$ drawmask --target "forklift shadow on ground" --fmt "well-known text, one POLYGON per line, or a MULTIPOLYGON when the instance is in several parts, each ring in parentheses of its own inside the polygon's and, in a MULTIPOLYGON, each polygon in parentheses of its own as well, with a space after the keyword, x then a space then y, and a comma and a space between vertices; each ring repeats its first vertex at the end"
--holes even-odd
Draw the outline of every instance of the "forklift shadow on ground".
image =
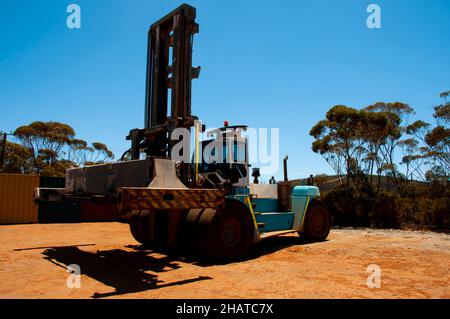
POLYGON ((168 256, 158 258, 150 255, 148 250, 127 251, 120 249, 107 250, 92 252, 82 250, 75 246, 68 246, 66 247, 56 247, 47 249, 43 252, 44 258, 48 260, 54 264, 67 270, 69 265, 76 264, 80 267, 81 274, 87 276, 115 289, 114 291, 105 293, 93 293, 92 298, 101 298, 140 292, 148 290, 187 284, 199 281, 213 279, 208 276, 200 276, 188 279, 166 283, 158 279, 158 275, 152 273, 160 273, 175 270, 181 268, 176 259, 168 256))
POLYGON ((296 236, 273 236, 275 237, 268 238, 254 245, 251 249, 245 260, 251 259, 258 258, 258 257, 274 253, 282 249, 294 246, 314 245, 324 243, 330 240, 326 239, 320 242, 313 242, 309 241, 302 237, 296 236))
POLYGON ((182 285, 205 280, 213 280, 211 276, 199 276, 183 280, 166 283, 159 279, 157 274, 182 268, 182 264, 190 264, 202 267, 208 267, 227 264, 255 259, 275 252, 288 247, 310 244, 302 238, 294 236, 270 237, 255 245, 243 259, 231 261, 212 261, 194 253, 164 249, 151 250, 141 245, 129 245, 125 247, 133 251, 118 249, 90 251, 83 250, 76 246, 54 247, 48 248, 42 252, 45 259, 67 271, 69 265, 76 264, 80 266, 81 275, 87 276, 108 286, 114 288, 114 291, 103 293, 93 293, 92 298, 102 298, 129 294, 173 286, 182 285), (151 254, 158 253, 158 257, 151 254))
POLYGON ((241 262, 252 260, 267 255, 269 255, 283 249, 294 246, 299 246, 324 243, 330 240, 327 239, 321 242, 312 243, 304 238, 296 236, 275 236, 266 239, 253 245, 245 256, 241 258, 229 260, 225 259, 220 259, 208 257, 199 252, 195 252, 184 249, 174 249, 159 247, 157 249, 153 250, 139 244, 135 245, 127 245, 126 247, 138 251, 157 252, 178 261, 191 264, 202 267, 209 267, 219 265, 224 265, 241 262))

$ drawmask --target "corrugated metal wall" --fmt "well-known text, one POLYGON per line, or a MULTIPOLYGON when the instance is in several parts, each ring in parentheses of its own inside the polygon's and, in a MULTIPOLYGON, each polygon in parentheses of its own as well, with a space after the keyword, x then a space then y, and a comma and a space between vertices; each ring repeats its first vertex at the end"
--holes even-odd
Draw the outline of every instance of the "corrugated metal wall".
POLYGON ((41 177, 33 175, 13 174, 0 174, 0 224, 43 223, 70 223, 86 221, 113 221, 118 220, 117 208, 112 205, 107 205, 95 204, 88 202, 63 201, 59 202, 43 202, 36 205, 33 201, 33 189, 38 187, 59 188, 64 188, 65 184, 65 177, 41 177))
POLYGON ((10 174, 0 174, 0 224, 36 223, 38 220, 38 210, 37 205, 34 204, 33 199, 33 189, 39 186, 39 177, 34 175, 10 174))
MULTIPOLYGON (((62 201, 60 202, 47 202, 39 203, 38 214, 38 219, 39 223, 71 223, 80 221, 80 206, 78 202, 70 201, 62 201)), ((65 177, 40 177, 40 187, 51 188, 64 188, 65 184, 65 177)))

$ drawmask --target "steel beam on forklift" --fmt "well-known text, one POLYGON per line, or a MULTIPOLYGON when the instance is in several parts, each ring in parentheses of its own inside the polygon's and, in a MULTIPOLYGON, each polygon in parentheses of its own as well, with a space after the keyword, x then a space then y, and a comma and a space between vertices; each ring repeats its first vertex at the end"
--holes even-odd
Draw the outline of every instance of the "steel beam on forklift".
POLYGON ((120 211, 125 212, 143 210, 151 210, 156 209, 165 210, 180 209, 182 210, 200 208, 211 208, 217 210, 224 207, 224 195, 222 191, 217 189, 213 189, 163 188, 129 187, 123 187, 118 190, 117 200, 118 206, 120 211))

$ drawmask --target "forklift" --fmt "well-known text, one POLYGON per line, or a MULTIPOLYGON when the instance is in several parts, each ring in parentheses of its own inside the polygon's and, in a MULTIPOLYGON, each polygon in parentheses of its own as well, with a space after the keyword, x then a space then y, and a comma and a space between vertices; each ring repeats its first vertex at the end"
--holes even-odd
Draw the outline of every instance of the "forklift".
MULTIPOLYGON (((331 228, 329 210, 319 199, 319 189, 313 185, 292 187, 287 177, 287 156, 284 160, 284 180, 277 183, 263 184, 258 183, 259 169, 253 168, 254 181, 250 184, 250 171, 247 137, 243 136, 247 128, 243 125, 230 126, 226 121, 223 127, 207 132, 208 139, 200 142, 198 136, 207 130, 191 112, 191 96, 192 80, 199 77, 200 67, 192 67, 193 36, 200 31, 196 20, 196 8, 183 4, 153 24, 148 31, 148 40, 144 129, 132 129, 126 138, 131 142, 131 146, 117 162, 67 169, 65 188, 38 188, 34 190, 35 202, 70 200, 112 204, 116 206, 120 218, 129 224, 132 236, 142 245, 156 249, 163 247, 181 247, 199 252, 203 255, 224 260, 232 260, 244 257, 252 245, 266 238, 295 232, 310 242, 325 241, 331 228), (178 141, 172 138, 174 131, 181 128, 189 132, 195 127, 195 144, 192 161, 175 161, 172 157, 172 151, 178 141), (200 150, 210 147, 210 156, 200 156, 200 150)), ((183 149, 189 157, 190 147, 183 149)))

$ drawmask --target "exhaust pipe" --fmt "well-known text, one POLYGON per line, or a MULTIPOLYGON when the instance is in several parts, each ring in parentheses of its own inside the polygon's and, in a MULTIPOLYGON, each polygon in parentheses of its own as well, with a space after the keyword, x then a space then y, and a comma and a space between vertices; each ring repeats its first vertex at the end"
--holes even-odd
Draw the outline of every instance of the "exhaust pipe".
POLYGON ((289 211, 291 207, 290 195, 290 184, 288 180, 287 169, 287 164, 288 156, 286 155, 283 160, 284 174, 284 181, 280 182, 279 181, 277 186, 278 198, 278 207, 279 211, 289 211))
POLYGON ((284 181, 287 182, 288 180, 287 169, 287 165, 288 155, 286 155, 283 160, 284 174, 284 181))

